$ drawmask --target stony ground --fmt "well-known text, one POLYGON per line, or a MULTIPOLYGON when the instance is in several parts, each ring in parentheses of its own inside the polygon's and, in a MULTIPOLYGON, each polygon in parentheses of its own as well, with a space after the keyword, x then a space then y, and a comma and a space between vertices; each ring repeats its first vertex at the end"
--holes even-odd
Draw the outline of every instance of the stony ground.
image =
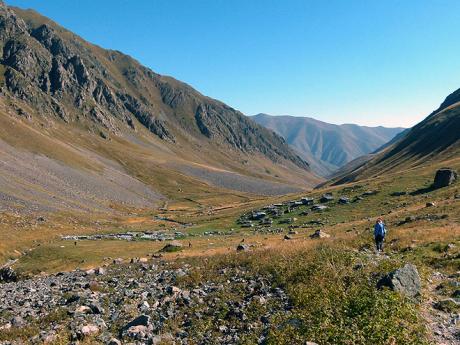
POLYGON ((222 270, 217 280, 195 283, 188 278, 194 274, 186 263, 180 266, 160 261, 151 261, 130 264, 117 264, 94 270, 63 273, 45 277, 4 284, 0 290, 0 334, 0 344, 13 344, 22 342, 5 340, 19 333, 24 343, 33 344, 57 342, 60 338, 73 343, 84 340, 97 343, 116 344, 120 341, 136 344, 154 344, 174 339, 176 344, 235 344, 248 337, 259 343, 263 343, 273 315, 280 310, 289 312, 287 297, 281 289, 272 289, 269 281, 263 277, 250 277, 243 270, 235 269, 222 270))
POLYGON ((66 165, 43 155, 37 155, 16 149, 0 139, 0 212, 42 212, 62 210, 68 210, 107 211, 109 204, 114 202, 127 205, 141 207, 153 206, 163 197, 138 180, 128 175, 121 166, 98 155, 82 150, 73 149, 74 153, 85 157, 94 164, 94 170, 80 169, 66 165))
POLYGON ((288 184, 271 181, 266 179, 251 177, 228 171, 206 169, 204 168, 188 165, 182 165, 176 164, 174 166, 184 173, 216 186, 247 193, 253 193, 259 195, 265 195, 269 196, 276 195, 284 195, 290 193, 302 192, 301 188, 288 184))
POLYGON ((424 303, 426 307, 425 312, 425 316, 428 322, 428 325, 437 344, 454 345, 460 343, 460 318, 458 297, 460 296, 460 272, 451 275, 447 275, 440 272, 434 272, 429 279, 427 288, 428 296, 424 303))

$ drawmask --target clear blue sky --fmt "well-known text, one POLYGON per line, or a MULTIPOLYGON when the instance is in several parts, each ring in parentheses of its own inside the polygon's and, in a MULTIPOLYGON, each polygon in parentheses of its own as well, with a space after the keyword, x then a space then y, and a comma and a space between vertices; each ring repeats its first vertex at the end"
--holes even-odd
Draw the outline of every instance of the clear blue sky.
POLYGON ((311 116, 331 123, 355 123, 368 125, 411 126, 423 118, 439 105, 448 94, 460 87, 460 46, 457 41, 460 36, 460 0, 362 0, 284 0, 81 0, 75 1, 53 0, 6 0, 9 5, 35 9, 86 39, 103 47, 123 51, 159 73, 173 76, 190 84, 206 95, 219 99, 247 114, 266 113, 311 116))

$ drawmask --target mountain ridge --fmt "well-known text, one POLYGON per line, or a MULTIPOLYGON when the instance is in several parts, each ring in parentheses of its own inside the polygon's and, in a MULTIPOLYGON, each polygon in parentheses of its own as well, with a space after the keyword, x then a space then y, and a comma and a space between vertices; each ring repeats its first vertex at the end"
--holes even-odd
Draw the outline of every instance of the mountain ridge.
POLYGON ((413 127, 404 131, 387 145, 383 146, 379 151, 368 157, 368 159, 343 171, 326 184, 336 185, 373 177, 383 174, 413 168, 422 165, 433 164, 440 161, 447 161, 460 153, 460 88, 446 97, 439 107, 424 119, 413 127))
POLYGON ((359 157, 370 153, 383 145, 390 140, 404 128, 388 128, 381 126, 376 127, 362 126, 351 124, 345 124, 339 125, 331 124, 309 117, 298 117, 286 115, 270 115, 261 113, 253 116, 254 120, 281 135, 300 154, 309 162, 315 172, 323 176, 328 176, 341 167, 351 161, 359 157))
MULTIPOLYGON (((142 65, 130 56, 94 45, 34 11, 10 8, 0 1, 0 115, 5 130, 0 132, 0 146, 8 150, 23 150, 52 158, 48 165, 57 169, 56 164, 73 164, 79 169, 88 169, 99 174, 115 165, 129 177, 139 180, 152 190, 153 195, 160 195, 164 198, 185 198, 187 193, 194 195, 211 190, 215 192, 261 194, 269 193, 282 194, 311 188, 322 180, 310 172, 309 164, 290 148, 283 138, 257 124, 240 112, 222 102, 203 95, 187 84, 168 76, 163 76, 142 65), (192 172, 187 166, 195 167, 192 172)), ((30 183, 41 189, 47 185, 42 181, 32 181, 30 176, 21 176, 24 180, 22 184, 30 183)), ((82 183, 90 187, 95 176, 80 175, 82 183)), ((119 183, 108 187, 117 189, 114 193, 124 193, 126 187, 119 183)), ((5 199, 23 200, 24 195, 18 196, 11 190, 5 199)), ((9 173, 11 166, 5 165, 0 170, 0 177, 9 173)))

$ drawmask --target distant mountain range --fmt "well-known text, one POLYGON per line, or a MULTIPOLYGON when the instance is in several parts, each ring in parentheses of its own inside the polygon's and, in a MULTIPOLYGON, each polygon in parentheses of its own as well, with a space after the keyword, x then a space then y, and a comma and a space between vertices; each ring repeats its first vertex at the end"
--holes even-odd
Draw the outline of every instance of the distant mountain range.
POLYGON ((387 143, 404 130, 404 128, 369 127, 352 124, 348 124, 338 125, 326 123, 309 117, 297 117, 284 115, 280 116, 275 116, 264 114, 259 114, 251 117, 253 120, 267 128, 272 130, 283 137, 289 145, 295 149, 301 157, 308 161, 313 171, 322 176, 329 176, 340 168, 358 157, 366 155, 378 149, 387 143))

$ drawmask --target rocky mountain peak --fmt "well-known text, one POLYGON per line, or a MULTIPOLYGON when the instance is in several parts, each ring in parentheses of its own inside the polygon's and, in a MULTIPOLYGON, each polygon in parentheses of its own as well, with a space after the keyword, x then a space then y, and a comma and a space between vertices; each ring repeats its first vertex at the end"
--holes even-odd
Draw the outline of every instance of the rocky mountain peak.
POLYGON ((48 121, 63 121, 70 124, 77 122, 96 134, 105 131, 118 135, 127 131, 136 131, 143 126, 159 139, 168 143, 191 140, 203 141, 221 149, 230 148, 243 153, 255 152, 277 163, 287 159, 302 169, 308 169, 308 164, 290 149, 281 137, 251 121, 238 111, 220 102, 204 96, 189 86, 172 78, 159 75, 120 52, 102 49, 89 43, 35 12, 9 8, 3 3, 0 10, 1 19, 0 28, 0 58, 4 76, 1 86, 5 94, 16 102, 23 103, 37 112, 31 115, 44 118, 48 121))

